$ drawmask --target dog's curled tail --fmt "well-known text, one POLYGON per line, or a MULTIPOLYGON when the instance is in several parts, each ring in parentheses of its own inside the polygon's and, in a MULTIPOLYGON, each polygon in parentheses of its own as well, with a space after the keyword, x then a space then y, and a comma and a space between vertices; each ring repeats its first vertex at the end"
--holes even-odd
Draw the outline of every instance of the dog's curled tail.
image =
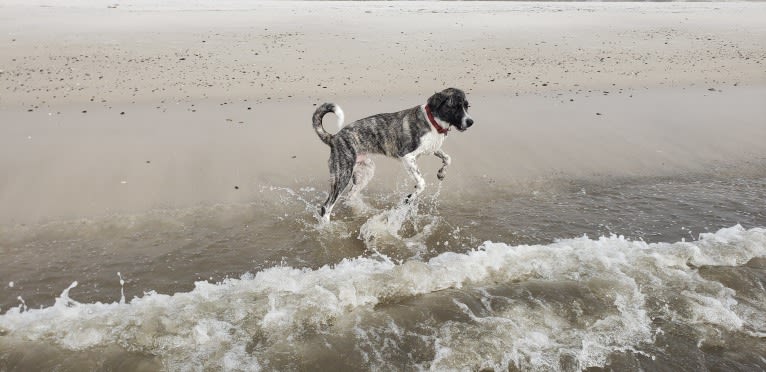
POLYGON ((338 105, 331 103, 324 103, 316 109, 313 115, 313 126, 319 137, 324 143, 329 145, 333 135, 325 131, 322 125, 322 119, 325 114, 332 112, 336 115, 338 119, 337 124, 339 129, 342 129, 344 122, 344 114, 342 110, 338 105))

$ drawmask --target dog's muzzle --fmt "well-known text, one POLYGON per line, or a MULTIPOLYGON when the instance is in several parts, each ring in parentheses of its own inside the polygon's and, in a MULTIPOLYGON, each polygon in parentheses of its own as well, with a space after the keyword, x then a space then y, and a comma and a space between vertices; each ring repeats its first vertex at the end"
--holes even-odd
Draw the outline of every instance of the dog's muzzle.
POLYGON ((469 117, 470 118, 466 118, 463 123, 460 123, 463 125, 456 126, 459 131, 462 132, 466 130, 474 124, 474 120, 469 117))

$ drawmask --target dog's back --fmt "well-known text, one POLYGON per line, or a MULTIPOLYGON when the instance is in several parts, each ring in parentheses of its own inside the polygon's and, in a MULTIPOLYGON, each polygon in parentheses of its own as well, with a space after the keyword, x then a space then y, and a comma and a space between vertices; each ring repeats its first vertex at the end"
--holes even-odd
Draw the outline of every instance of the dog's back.
POLYGON ((342 147, 349 147, 354 154, 370 153, 381 154, 392 157, 398 158, 413 151, 419 146, 420 138, 430 130, 428 126, 424 124, 421 111, 419 106, 393 113, 383 113, 364 118, 353 122, 347 125, 334 135, 327 133, 321 126, 321 119, 324 114, 340 109, 336 104, 323 104, 314 112, 314 127, 322 141, 331 146, 342 147))

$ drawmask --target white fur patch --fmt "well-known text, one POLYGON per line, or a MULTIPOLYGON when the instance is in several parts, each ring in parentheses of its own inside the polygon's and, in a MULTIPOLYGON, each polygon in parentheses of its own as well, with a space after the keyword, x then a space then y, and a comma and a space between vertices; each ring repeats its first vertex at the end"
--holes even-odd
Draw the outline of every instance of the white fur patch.
POLYGON ((419 156, 425 154, 431 154, 440 149, 446 136, 443 134, 439 134, 436 130, 432 130, 422 136, 420 145, 413 153, 419 156))
MULTIPOLYGON (((437 132, 435 128, 431 128, 432 130, 422 136, 420 146, 412 152, 416 157, 425 154, 432 154, 440 149, 446 136, 445 134, 441 134, 437 132)), ((439 118, 434 117, 438 124, 444 128, 448 128, 449 124, 445 123, 438 119, 439 118)), ((427 118, 425 110, 425 105, 421 105, 422 108, 427 118)))
POLYGON ((342 109, 338 105, 334 105, 333 113, 337 116, 337 125, 339 130, 343 128, 344 124, 344 113, 342 109))

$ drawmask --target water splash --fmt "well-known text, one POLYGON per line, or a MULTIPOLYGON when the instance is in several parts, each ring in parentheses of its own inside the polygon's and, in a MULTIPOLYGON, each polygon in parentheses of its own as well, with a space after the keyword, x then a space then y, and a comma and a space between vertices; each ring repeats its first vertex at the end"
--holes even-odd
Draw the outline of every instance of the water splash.
POLYGON ((305 188, 294 190, 288 187, 271 186, 262 188, 262 191, 276 192, 278 201, 287 205, 296 205, 306 214, 302 216, 295 216, 294 221, 299 223, 304 231, 310 234, 319 233, 320 246, 326 246, 325 242, 335 242, 355 236, 363 243, 366 250, 375 253, 391 254, 394 249, 398 257, 421 258, 429 249, 426 243, 444 221, 439 215, 438 206, 442 183, 437 183, 431 192, 422 194, 411 202, 404 202, 397 199, 408 188, 406 182, 402 182, 395 192, 381 195, 364 196, 360 194, 351 195, 345 192, 342 202, 348 209, 336 211, 334 217, 328 222, 319 217, 317 207, 324 197, 322 193, 313 188, 305 188))
POLYGON ((120 272, 117 272, 117 276, 119 277, 120 289, 120 294, 121 294, 119 302, 121 304, 125 304, 125 300, 124 287, 125 282, 120 272))
POLYGON ((86 350, 114 345, 161 357, 167 369, 298 369, 305 363, 322 363, 342 348, 347 358, 365 358, 377 368, 400 366, 440 369, 471 368, 564 370, 603 366, 611 353, 637 349, 663 335, 655 319, 662 318, 697 330, 703 344, 720 330, 747 336, 746 330, 764 330, 763 307, 756 301, 736 301, 736 293, 719 282, 700 277, 697 268, 706 265, 741 266, 753 258, 766 256, 766 229, 746 230, 738 226, 702 235, 699 241, 651 244, 613 236, 592 240, 587 238, 566 239, 547 245, 512 246, 488 242, 467 253, 444 253, 427 261, 396 262, 383 255, 350 259, 314 270, 279 266, 217 283, 197 282, 193 291, 169 295, 150 293, 123 303, 79 303, 69 296, 78 284, 73 282, 48 309, 11 309, 0 317, 0 333, 5 343, 15 341, 51 343, 67 350, 86 350))

